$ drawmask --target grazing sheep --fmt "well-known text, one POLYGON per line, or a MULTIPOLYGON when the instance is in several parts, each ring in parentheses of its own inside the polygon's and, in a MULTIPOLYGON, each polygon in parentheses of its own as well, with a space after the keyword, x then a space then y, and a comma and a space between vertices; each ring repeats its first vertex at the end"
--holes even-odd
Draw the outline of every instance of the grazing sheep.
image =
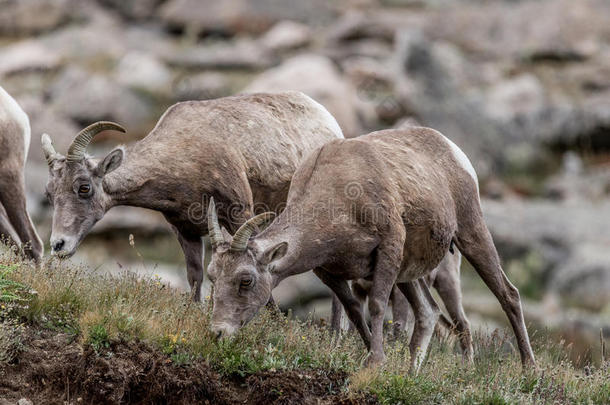
POLYGON ((251 319, 267 301, 273 288, 284 278, 311 270, 336 294, 370 351, 369 364, 377 364, 385 360, 383 345, 383 320, 392 288, 396 283, 414 309, 415 325, 410 344, 412 369, 417 370, 423 359, 440 312, 423 280, 439 263, 454 244, 469 261, 499 301, 513 326, 523 366, 535 364, 523 316, 519 293, 504 274, 490 234, 484 222, 479 199, 476 173, 462 151, 439 132, 428 128, 411 127, 405 129, 380 131, 357 138, 329 142, 308 157, 294 174, 285 210, 263 231, 251 238, 256 227, 273 218, 272 213, 261 214, 245 222, 232 237, 220 229, 212 202, 208 208, 210 232, 214 250, 208 273, 214 287, 212 329, 219 337, 232 334, 251 319), (371 330, 365 322, 360 304, 349 289, 348 280, 363 279, 372 280, 368 306, 371 319, 371 330))
POLYGON ((195 300, 199 300, 203 273, 203 245, 201 237, 207 234, 207 199, 214 197, 221 207, 220 222, 232 231, 254 214, 255 204, 272 210, 283 207, 294 171, 307 154, 330 140, 344 137, 337 122, 324 107, 302 93, 287 92, 274 94, 259 93, 202 101, 181 102, 168 109, 148 136, 131 146, 114 149, 102 160, 95 160, 85 154, 85 149, 95 135, 103 130, 125 131, 119 125, 106 122, 93 124, 78 134, 65 157, 55 151, 48 135, 42 135, 43 149, 49 165, 48 196, 54 207, 51 241, 52 252, 61 257, 70 257, 95 223, 111 208, 118 205, 138 206, 160 211, 171 225, 178 238, 186 258, 188 279, 195 300))
POLYGON ((37 261, 43 256, 43 245, 28 214, 26 207, 24 168, 29 148, 31 131, 28 117, 18 104, 4 89, 0 86, 0 235, 11 239, 21 246, 26 256, 37 261))
MULTIPOLYGON (((456 248, 453 253, 447 253, 439 265, 425 277, 427 285, 432 286, 436 289, 450 315, 453 324, 446 321, 444 317, 440 317, 441 325, 453 330, 458 336, 464 359, 469 362, 473 361, 472 337, 469 322, 463 309, 460 276, 461 254, 456 248)), ((395 338, 403 334, 411 337, 414 326, 414 317, 413 312, 406 298, 395 284, 392 290, 388 304, 392 306, 392 334, 395 338)), ((351 287, 354 297, 363 305, 366 301, 372 287, 372 281, 360 279, 352 282, 351 287)), ((332 306, 332 312, 333 318, 331 322, 335 330, 339 329, 342 315, 342 307, 337 297, 333 295, 332 306)), ((350 322, 350 330, 355 326, 350 322)))

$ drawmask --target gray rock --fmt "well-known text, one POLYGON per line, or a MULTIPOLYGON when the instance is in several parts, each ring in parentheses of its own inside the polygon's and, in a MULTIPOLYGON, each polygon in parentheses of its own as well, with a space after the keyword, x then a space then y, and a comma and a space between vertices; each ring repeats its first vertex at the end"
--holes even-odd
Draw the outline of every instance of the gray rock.
POLYGON ((0 35, 8 35, 12 36, 25 35, 33 35, 54 29, 70 20, 72 11, 75 4, 74 0, 4 0, 1 5, 0 10, 0 35))
POLYGON ((156 13, 156 8, 166 0, 131 0, 127 1, 121 0, 99 0, 100 3, 111 8, 115 9, 128 19, 139 20, 147 19, 153 17, 156 13))
POLYGON ((371 18, 370 14, 359 11, 348 11, 334 24, 332 25, 327 34, 327 40, 334 42, 350 41, 364 39, 379 39, 387 42, 392 43, 394 39, 395 33, 394 27, 388 24, 378 16, 371 18))
POLYGON ((305 2, 298 0, 226 0, 221 2, 214 0, 170 0, 161 7, 159 14, 161 19, 170 27, 192 32, 220 32, 232 35, 238 33, 250 33, 259 34, 264 32, 275 23, 281 20, 291 20, 319 24, 331 21, 336 14, 331 5, 323 0, 312 0, 305 2))
POLYGON ((429 41, 421 32, 408 30, 400 32, 397 38, 397 58, 400 72, 397 78, 397 94, 407 113, 414 116, 424 125, 437 129, 463 149, 472 162, 479 175, 483 179, 502 166, 506 144, 508 140, 506 129, 485 114, 480 114, 484 110, 484 101, 479 91, 468 91, 468 86, 465 82, 465 73, 471 66, 463 57, 458 49, 447 43, 429 41))
POLYGON ((80 124, 86 124, 100 120, 113 120, 126 126, 130 131, 149 125, 154 118, 155 113, 148 104, 134 93, 108 77, 98 74, 90 74, 80 68, 70 68, 63 72, 51 87, 49 93, 54 109, 60 113, 71 118, 80 124))
POLYGON ((267 49, 259 43, 255 41, 243 39, 235 42, 222 42, 188 48, 189 49, 178 50, 167 55, 166 60, 170 65, 183 68, 194 69, 234 69, 257 70, 267 68, 273 64, 273 59, 267 49))
POLYGON ((304 54, 285 60, 280 66, 268 70, 257 77, 243 90, 247 92, 269 91, 273 92, 293 90, 301 91, 325 106, 338 121, 346 137, 351 137, 359 135, 361 130, 357 114, 355 89, 342 77, 337 69, 330 60, 320 55, 304 54))
POLYGON ((610 210, 610 201, 606 199, 598 202, 589 202, 584 200, 563 202, 506 200, 502 201, 483 200, 485 218, 511 278, 520 280, 522 290, 530 290, 533 295, 554 291, 567 303, 598 309, 610 304, 610 257, 607 252, 610 248, 610 215, 606 215, 610 210))
POLYGON ((35 40, 25 40, 2 48, 0 51, 3 61, 0 67, 0 76, 28 72, 41 72, 53 70, 60 67, 61 61, 57 54, 50 49, 44 46, 39 42, 35 40))
POLYGON ((222 97, 227 96, 233 93, 233 86, 229 79, 224 74, 217 72, 206 72, 193 75, 187 75, 177 78, 173 84, 173 98, 180 101, 193 100, 202 100, 222 97))
POLYGON ((17 405, 33 405, 33 402, 30 400, 26 398, 21 398, 17 403, 17 405))
POLYGON ((132 88, 146 91, 155 94, 167 94, 171 90, 172 80, 172 73, 162 62, 153 56, 147 53, 137 51, 133 51, 125 55, 119 62, 116 68, 115 75, 119 83, 132 88))
POLYGON ((289 20, 285 20, 277 23, 261 37, 261 43, 267 48, 275 52, 281 52, 295 49, 303 47, 309 44, 312 39, 312 32, 310 27, 304 24, 289 20))

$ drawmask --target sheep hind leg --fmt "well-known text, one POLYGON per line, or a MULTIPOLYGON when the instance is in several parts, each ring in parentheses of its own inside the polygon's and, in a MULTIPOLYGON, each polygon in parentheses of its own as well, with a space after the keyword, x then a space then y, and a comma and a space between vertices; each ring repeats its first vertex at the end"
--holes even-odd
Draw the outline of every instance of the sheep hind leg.
POLYGON ((526 327, 522 309, 519 291, 507 278, 500 265, 500 260, 489 231, 483 221, 480 209, 473 223, 462 227, 456 236, 458 248, 472 265, 488 287, 497 298, 509 320, 516 337, 523 367, 530 366, 535 367, 535 360, 526 327))
POLYGON ((0 242, 5 242, 8 246, 14 245, 18 245, 19 239, 9 222, 3 207, 0 203, 0 242))
POLYGON ((0 202, 3 206, 7 215, 8 220, 12 226, 21 243, 24 254, 38 263, 43 256, 43 246, 30 217, 27 211, 25 195, 25 183, 23 175, 18 173, 9 173, 0 180, 0 202))
POLYGON ((427 286, 424 280, 420 279, 414 281, 397 284, 407 299, 413 310, 415 319, 414 327, 409 346, 411 357, 410 371, 414 373, 418 372, 426 355, 429 344, 441 312, 431 296, 427 286))
POLYGON ((460 260, 461 256, 459 252, 455 252, 457 256, 452 264, 440 268, 434 282, 434 286, 443 302, 455 326, 455 330, 459 339, 464 361, 471 363, 473 362, 473 345, 470 325, 463 308, 460 278, 460 260))

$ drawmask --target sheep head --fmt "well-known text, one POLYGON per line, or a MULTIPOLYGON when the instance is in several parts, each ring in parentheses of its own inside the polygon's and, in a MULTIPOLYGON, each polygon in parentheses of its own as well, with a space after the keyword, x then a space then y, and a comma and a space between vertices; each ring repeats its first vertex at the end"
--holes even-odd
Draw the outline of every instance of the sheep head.
POLYGON ((93 159, 86 155, 86 149, 95 135, 104 130, 113 130, 125 132, 124 128, 115 123, 102 121, 93 124, 79 132, 69 148, 66 157, 55 151, 51 139, 48 134, 43 134, 41 139, 43 151, 49 167, 49 176, 46 188, 46 194, 49 201, 54 208, 52 225, 51 244, 52 253, 61 257, 68 257, 74 254, 78 245, 96 222, 100 220, 108 208, 108 197, 103 188, 103 178, 122 164, 124 153, 122 148, 115 149, 100 161, 93 159))
POLYGON ((212 241, 213 251, 212 259, 208 267, 208 276, 213 285, 213 298, 212 331, 217 337, 223 337, 230 336, 252 319, 256 314, 270 299, 274 281, 269 265, 274 260, 286 254, 287 243, 283 242, 271 249, 263 251, 253 244, 249 243, 251 236, 274 217, 274 213, 268 212, 255 216, 243 224, 232 237, 225 230, 220 228, 213 199, 211 199, 208 209, 208 220, 209 234, 212 241))

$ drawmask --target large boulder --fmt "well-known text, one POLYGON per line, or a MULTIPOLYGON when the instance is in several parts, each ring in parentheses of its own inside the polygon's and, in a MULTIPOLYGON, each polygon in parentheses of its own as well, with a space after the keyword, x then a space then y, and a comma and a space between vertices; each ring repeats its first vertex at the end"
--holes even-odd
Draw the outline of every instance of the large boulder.
POLYGON ((260 38, 261 42, 266 48, 278 53, 303 47, 307 45, 311 42, 313 37, 311 28, 305 24, 289 20, 285 20, 277 23, 260 38))
POLYGON ((177 67, 191 69, 231 69, 258 70, 269 67, 273 64, 273 59, 268 50, 257 41, 245 39, 234 41, 225 41, 191 47, 184 49, 177 50, 166 55, 165 59, 171 65, 177 67))
POLYGON ((610 212, 610 201, 606 199, 598 202, 590 202, 583 200, 561 202, 547 201, 524 201, 512 199, 504 201, 483 200, 483 205, 485 218, 509 275, 521 289, 523 294, 538 298, 550 292, 558 295, 564 303, 598 310, 610 304, 610 257, 607 252, 610 247, 610 216, 602 214, 610 212))
POLYGON ((73 14, 72 13, 75 3, 73 0, 4 0, 0 5, 0 35, 17 36, 35 35, 56 28, 69 20, 73 14))
POLYGON ((112 120, 122 124, 132 131, 150 127, 150 122, 156 119, 156 113, 149 103, 135 93, 108 77, 100 74, 91 74, 79 68, 71 67, 64 71, 52 85, 49 90, 49 97, 52 101, 54 109, 60 113, 71 118, 76 122, 82 125, 101 120, 112 120))
POLYGON ((39 42, 35 40, 26 40, 5 47, 0 49, 3 61, 0 67, 0 76, 28 72, 43 72, 57 69, 61 65, 61 61, 57 54, 44 46, 39 42))
POLYGON ((170 0, 160 8, 160 17, 170 28, 192 32, 218 32, 231 35, 238 33, 248 33, 261 34, 278 21, 288 19, 303 22, 319 24, 331 21, 336 14, 329 2, 322 0, 312 0, 305 2, 298 0, 226 0, 222 1, 210 0, 170 0))
POLYGON ((115 75, 119 83, 137 90, 143 90, 155 94, 167 94, 171 91, 172 81, 172 74, 168 67, 162 62, 148 53, 136 51, 132 51, 124 56, 119 62, 116 68, 115 75))
POLYGON ((147 19, 153 17, 156 13, 156 8, 166 0, 131 0, 127 1, 121 0, 97 0, 102 4, 108 7, 115 9, 123 16, 128 19, 139 20, 147 19))
POLYGON ((248 92, 276 92, 292 90, 302 91, 326 107, 337 120, 347 138, 360 135, 361 129, 357 113, 355 89, 343 78, 333 63, 327 58, 319 55, 309 54, 303 54, 289 59, 276 68, 272 68, 256 77, 243 91, 248 92))

